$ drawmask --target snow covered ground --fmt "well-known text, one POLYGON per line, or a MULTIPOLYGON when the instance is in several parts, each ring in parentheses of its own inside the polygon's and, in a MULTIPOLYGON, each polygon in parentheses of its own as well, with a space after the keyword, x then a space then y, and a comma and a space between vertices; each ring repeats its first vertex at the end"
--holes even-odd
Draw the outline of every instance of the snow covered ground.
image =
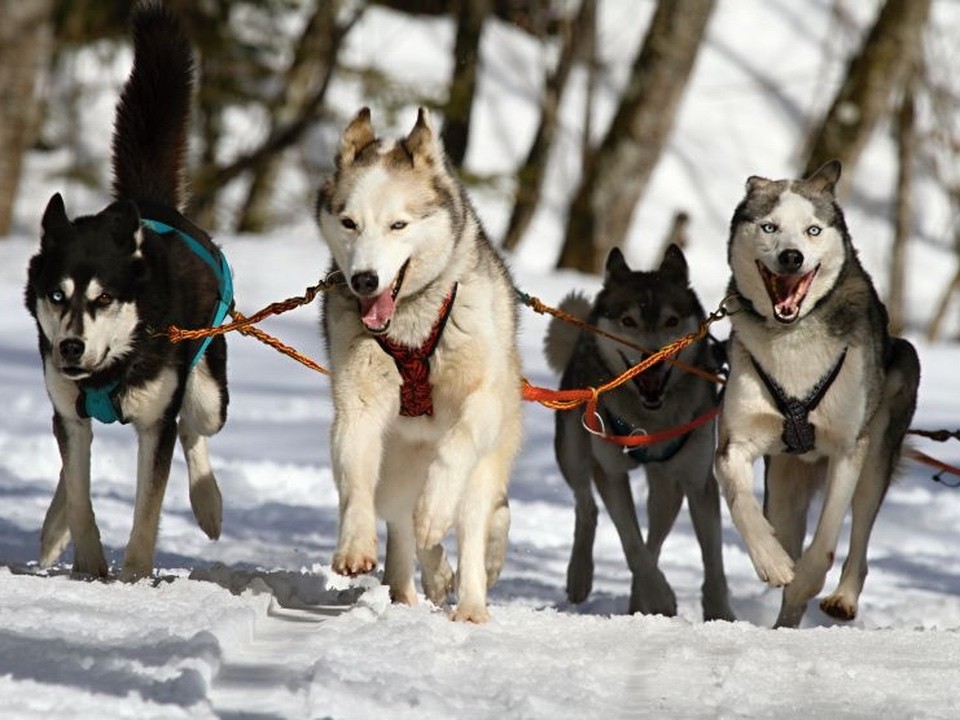
MULTIPOLYGON (((678 595, 677 619, 626 616, 629 581, 616 533, 603 513, 596 542, 594 595, 582 606, 569 606, 563 592, 573 524, 573 501, 552 460, 552 414, 536 405, 525 405, 525 442, 511 483, 511 545, 504 573, 491 593, 492 619, 486 626, 454 624, 432 606, 392 607, 376 576, 347 580, 329 572, 338 516, 327 442, 331 411, 327 380, 248 338, 230 337, 231 420, 210 446, 224 497, 224 534, 211 544, 192 521, 183 461, 175 459, 158 542, 158 580, 130 585, 70 579, 69 561, 47 573, 36 569, 39 530, 59 469, 31 320, 22 306, 22 287, 40 213, 51 191, 64 190, 70 212, 92 212, 104 199, 48 180, 51 158, 34 157, 20 206, 18 232, 0 246, 0 392, 6 403, 0 418, 0 700, 3 718, 439 718, 760 717, 953 718, 960 712, 960 493, 932 480, 929 469, 909 461, 879 516, 871 547, 871 569, 856 622, 840 626, 811 605, 800 631, 772 630, 780 595, 762 586, 724 509, 724 553, 737 623, 702 623, 699 616, 700 555, 685 511, 665 546, 660 563, 678 595)), ((783 87, 803 113, 824 104, 810 101, 827 24, 826 4, 813 4, 800 33, 787 2, 721 2, 675 137, 639 215, 628 258, 649 267, 674 208, 682 203, 695 217, 689 256, 695 285, 708 308, 716 307, 726 281, 725 227, 748 173, 789 174, 799 122, 780 97, 770 97, 760 85, 783 87), (796 53, 783 56, 785 37, 796 41, 796 53), (797 87, 783 73, 810 79, 797 87)), ((235 274, 239 309, 247 312, 300 292, 321 275, 328 259, 304 205, 303 218, 264 237, 219 236, 235 274)), ((120 563, 131 520, 135 448, 129 428, 97 425, 93 462, 94 507, 111 563, 120 563)), ((525 143, 496 125, 533 100, 522 75, 505 77, 500 62, 536 62, 515 32, 501 27, 488 35, 496 58, 486 76, 475 162, 506 163, 525 143)), ((874 208, 889 195, 890 147, 882 137, 872 145, 852 194, 848 221, 866 262, 880 282, 889 230, 874 208)), ((594 292, 598 279, 547 270, 562 218, 554 201, 512 263, 519 287, 553 304, 573 286, 594 292)), ((924 372, 915 428, 958 428, 956 345, 918 343, 924 372)), ((910 317, 925 320, 955 258, 935 243, 947 220, 933 214, 921 230, 926 240, 911 251, 910 317)), ((315 306, 267 322, 263 327, 314 358, 323 359, 315 306)), ((537 385, 556 384, 540 355, 545 319, 524 310, 521 337, 526 376, 537 385)), ((401 20, 382 12, 361 29, 359 45, 382 48, 401 20)), ((627 4, 606 51, 621 53, 623 66, 643 28, 626 28, 627 4)), ((504 204, 488 192, 477 201, 494 234, 503 221, 504 204)), ((918 449, 960 464, 960 446, 916 440, 918 449)), ((569 168, 556 167, 554 193, 570 181, 569 168)), ((637 472, 634 491, 642 499, 646 480, 637 472)), ((440 73, 426 62, 416 72, 440 73)))

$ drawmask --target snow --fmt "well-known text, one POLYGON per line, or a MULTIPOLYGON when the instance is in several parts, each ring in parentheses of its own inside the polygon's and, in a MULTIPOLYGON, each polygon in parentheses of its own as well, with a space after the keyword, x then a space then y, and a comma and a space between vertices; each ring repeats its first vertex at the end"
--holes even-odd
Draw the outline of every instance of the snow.
MULTIPOLYGON (((0 247, 0 383, 7 410, 0 414, 0 694, 3 718, 293 718, 876 717, 949 718, 960 711, 960 556, 955 547, 960 520, 960 491, 931 480, 932 470, 907 461, 880 514, 870 548, 871 568, 856 621, 839 625, 811 605, 800 630, 771 630, 780 596, 760 583, 724 508, 724 555, 737 623, 703 623, 699 616, 701 565, 692 527, 684 511, 665 546, 660 563, 678 596, 678 618, 626 616, 630 581, 615 530, 601 509, 593 595, 579 607, 566 602, 563 589, 573 524, 573 502, 553 460, 551 412, 525 404, 524 446, 512 477, 510 550, 503 575, 491 593, 491 621, 483 626, 456 624, 429 603, 395 608, 375 576, 347 579, 332 574, 329 563, 336 537, 337 509, 327 441, 332 410, 327 380, 248 338, 230 337, 231 420, 210 446, 224 498, 224 533, 210 543, 192 521, 183 460, 175 458, 158 542, 157 579, 130 585, 71 579, 69 557, 46 573, 36 567, 40 525, 60 471, 31 321, 21 304, 26 262, 35 249, 38 218, 51 191, 64 191, 70 213, 91 212, 105 202, 103 195, 50 178, 65 156, 31 156, 14 232, 0 247)), ((637 216, 627 254, 634 265, 650 266, 678 202, 694 218, 688 255, 695 285, 710 310, 721 299, 726 281, 725 228, 748 174, 789 175, 807 114, 822 110, 852 39, 830 29, 829 4, 740 1, 720 3, 674 136, 637 216), (822 67, 821 50, 829 44, 833 60, 822 67)), ((500 26, 483 40, 493 66, 483 77, 472 162, 485 172, 502 172, 524 152, 534 119, 537 51, 516 31, 500 26)), ((239 308, 247 313, 300 292, 321 277, 328 261, 304 199, 299 218, 264 236, 219 236, 234 271, 239 308)), ((546 205, 525 245, 510 259, 519 288, 552 304, 573 287, 595 292, 599 278, 548 270, 564 218, 558 213, 576 178, 577 88, 567 97, 566 150, 555 160, 546 205)), ((448 70, 439 57, 453 39, 448 26, 371 10, 347 56, 359 63, 372 54, 409 84, 441 85, 448 70)), ((129 427, 96 426, 92 497, 110 563, 119 565, 131 522, 136 450, 129 427)), ((879 132, 853 182, 847 217, 865 262, 881 286, 890 233, 886 220, 893 170, 890 140, 879 132)), ((923 206, 932 210, 917 226, 925 242, 910 249, 909 317, 920 328, 953 268, 942 199, 926 183, 923 206)), ((921 354, 923 377, 915 428, 957 428, 956 345, 924 343, 913 336, 921 354)), ((631 3, 613 4, 603 10, 605 61, 617 65, 596 117, 601 124, 641 35, 631 3)), ((262 327, 312 357, 324 361, 315 306, 266 321, 262 327)), ((540 353, 546 319, 524 309, 520 336, 526 376, 537 385, 556 385, 540 353)), ((509 211, 502 188, 474 192, 482 215, 495 236, 509 211)), ((960 464, 960 447, 916 439, 915 447, 951 463, 960 464)), ((88 151, 106 167, 106 134, 92 129, 88 151)), ((337 90, 348 115, 362 99, 345 80, 337 90)), ((938 29, 955 26, 958 16, 937 3, 938 29)), ((826 590, 836 583, 846 547, 843 538, 826 590)), ((638 471, 633 488, 644 514, 645 479, 638 471)), ((397 117, 403 127, 413 121, 412 110, 397 117)))

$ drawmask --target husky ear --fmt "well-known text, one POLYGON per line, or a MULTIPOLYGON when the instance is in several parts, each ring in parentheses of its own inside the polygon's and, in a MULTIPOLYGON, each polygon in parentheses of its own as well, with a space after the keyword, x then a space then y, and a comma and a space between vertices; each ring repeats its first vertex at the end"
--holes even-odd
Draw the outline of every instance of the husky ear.
POLYGON ((112 203, 102 211, 100 215, 110 215, 113 231, 113 238, 119 248, 124 249, 129 248, 131 253, 138 253, 143 237, 141 227, 141 220, 139 211, 135 203, 129 200, 119 200, 112 203))
POLYGON ((433 126, 431 115, 426 108, 420 106, 416 123, 410 133, 400 142, 415 166, 423 163, 429 165, 439 161, 442 155, 442 150, 433 126))
POLYGON ((772 180, 758 176, 751 176, 747 179, 745 187, 747 194, 761 191, 774 183, 772 180))
POLYGON ((369 107, 363 107, 347 127, 341 138, 340 149, 336 159, 336 164, 339 169, 351 165, 362 151, 376 140, 371 121, 371 113, 369 107))
POLYGON ((671 243, 666 250, 658 271, 662 274, 673 278, 686 284, 688 284, 689 275, 687 262, 681 249, 678 245, 671 243))
POLYGON ((816 191, 835 195, 836 185, 840 178, 842 166, 839 160, 834 159, 826 162, 809 177, 802 182, 816 191))
POLYGON ((61 195, 57 192, 50 199, 42 217, 41 224, 42 233, 41 238, 41 247, 45 249, 53 242, 72 235, 72 225, 66 213, 64 203, 61 195))
POLYGON ((609 251, 605 266, 605 282, 615 276, 631 272, 631 271, 625 260, 621 250, 615 246, 609 251))

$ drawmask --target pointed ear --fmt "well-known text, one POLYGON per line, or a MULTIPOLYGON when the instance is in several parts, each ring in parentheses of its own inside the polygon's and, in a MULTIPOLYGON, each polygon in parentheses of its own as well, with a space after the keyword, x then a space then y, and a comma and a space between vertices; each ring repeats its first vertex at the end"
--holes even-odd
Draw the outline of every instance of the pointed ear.
POLYGON ((119 200, 112 203, 102 211, 100 215, 109 215, 114 240, 121 249, 129 247, 132 254, 138 252, 143 239, 140 214, 138 208, 134 202, 129 200, 119 200))
POLYGON ((747 194, 761 191, 773 184, 774 181, 760 176, 751 176, 747 179, 745 187, 747 194))
POLYGON ((41 238, 41 247, 46 248, 53 242, 72 236, 72 225, 66 213, 64 203, 61 195, 57 192, 50 199, 42 217, 41 224, 42 233, 41 238))
POLYGON ((410 157, 415 167, 419 165, 428 165, 438 163, 442 157, 443 150, 433 126, 432 117, 426 108, 420 106, 416 123, 410 133, 400 142, 404 149, 410 157))
POLYGON ((826 162, 810 176, 803 181, 803 182, 817 192, 827 193, 831 195, 835 195, 836 185, 840 178, 842 166, 839 160, 834 159, 826 162))
POLYGON ((609 251, 605 266, 605 282, 618 275, 629 273, 631 271, 625 260, 621 250, 615 246, 609 251))
POLYGON ((675 244, 671 243, 665 251, 663 259, 659 268, 660 273, 674 278, 688 284, 689 273, 688 272, 688 265, 681 249, 675 244))
POLYGON ((346 167, 352 164, 360 153, 368 146, 373 143, 376 139, 371 122, 371 115, 369 107, 363 107, 347 127, 341 138, 340 149, 336 159, 336 164, 338 168, 346 167))

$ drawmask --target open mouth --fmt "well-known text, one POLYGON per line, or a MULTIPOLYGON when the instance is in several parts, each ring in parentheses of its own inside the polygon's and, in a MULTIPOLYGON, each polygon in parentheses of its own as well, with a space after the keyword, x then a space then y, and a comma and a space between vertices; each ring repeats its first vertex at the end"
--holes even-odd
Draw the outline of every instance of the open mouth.
POLYGON ((775 319, 782 323, 791 323, 799 317, 801 306, 811 286, 814 277, 819 269, 819 264, 811 271, 805 274, 792 273, 788 274, 777 274, 768 269, 759 259, 756 263, 772 304, 775 319))
POLYGON ((366 329, 373 334, 382 334, 387 330, 396 309, 396 299, 401 287, 410 261, 408 259, 401 268, 393 282, 387 289, 378 295, 359 298, 361 321, 366 329))
MULTIPOLYGON (((633 381, 638 389, 641 396, 641 401, 644 407, 651 410, 659 409, 663 404, 666 386, 672 371, 672 366, 668 363, 661 361, 633 378, 633 381)), ((636 364, 630 361, 623 352, 619 352, 626 366, 631 367, 636 364)), ((646 359, 650 355, 644 354, 639 362, 646 359)))

